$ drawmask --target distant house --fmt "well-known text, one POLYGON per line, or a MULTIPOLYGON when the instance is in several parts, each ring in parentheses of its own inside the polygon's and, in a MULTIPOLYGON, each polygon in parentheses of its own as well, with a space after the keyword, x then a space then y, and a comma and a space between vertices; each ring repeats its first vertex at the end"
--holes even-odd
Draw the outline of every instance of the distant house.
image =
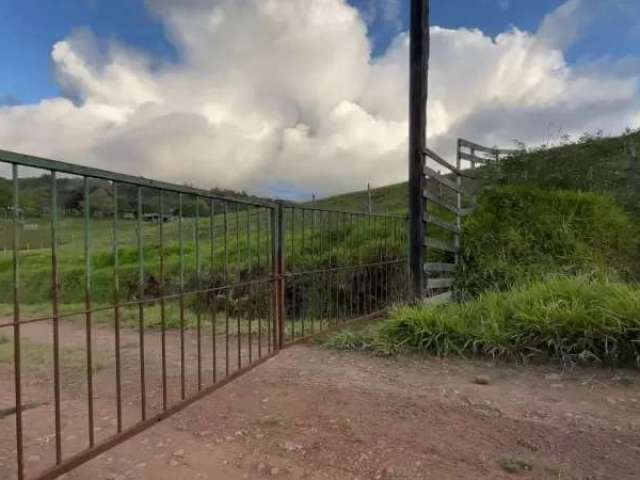
POLYGON ((143 217, 144 221, 152 223, 166 223, 173 221, 173 216, 169 214, 166 214, 162 215, 159 213, 147 213, 149 214, 144 214, 143 217))

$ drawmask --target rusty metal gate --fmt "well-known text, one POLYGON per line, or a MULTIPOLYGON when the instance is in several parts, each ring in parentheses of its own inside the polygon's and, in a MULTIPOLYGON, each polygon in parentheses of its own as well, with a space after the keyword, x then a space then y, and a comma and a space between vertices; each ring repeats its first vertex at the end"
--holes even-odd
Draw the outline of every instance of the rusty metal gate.
POLYGON ((0 426, 0 470, 10 478, 53 479, 171 415, 273 356, 279 349, 302 338, 343 324, 346 320, 370 316, 403 299, 407 290, 406 217, 331 210, 304 205, 235 197, 0 150, 0 246, 0 354, 0 426))

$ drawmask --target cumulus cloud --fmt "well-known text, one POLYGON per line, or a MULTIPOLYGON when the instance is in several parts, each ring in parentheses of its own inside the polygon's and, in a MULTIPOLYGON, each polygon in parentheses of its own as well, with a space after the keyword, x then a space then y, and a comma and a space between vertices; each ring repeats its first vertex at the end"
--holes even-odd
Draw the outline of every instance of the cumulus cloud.
MULTIPOLYGON (((222 186, 265 194, 288 191, 301 195, 326 194, 398 181, 406 177, 408 77, 408 34, 399 34, 383 55, 373 58, 366 23, 360 12, 343 0, 148 0, 149 9, 162 21, 180 56, 176 63, 161 63, 124 45, 103 42, 85 29, 54 45, 51 54, 64 97, 48 99, 37 104, 0 106, 0 147, 179 182, 190 182, 203 187, 222 186)), ((609 69, 596 64, 577 68, 568 65, 563 52, 579 35, 588 19, 588 0, 570 0, 548 16, 537 33, 509 30, 492 39, 479 30, 432 28, 432 53, 428 131, 430 146, 450 156, 457 136, 466 136, 488 144, 505 145, 515 138, 532 144, 544 139, 551 121, 568 134, 601 128, 613 132, 640 122, 637 62, 628 62, 625 68, 609 69)))

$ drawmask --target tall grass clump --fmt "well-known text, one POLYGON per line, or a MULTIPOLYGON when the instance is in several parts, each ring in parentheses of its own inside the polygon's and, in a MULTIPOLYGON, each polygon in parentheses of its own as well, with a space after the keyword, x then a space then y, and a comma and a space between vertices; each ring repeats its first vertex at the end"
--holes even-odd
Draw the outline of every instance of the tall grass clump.
POLYGON ((339 334, 329 342, 329 346, 345 349, 371 351, 383 354, 406 352, 430 353, 442 356, 451 355, 489 357, 495 359, 523 361, 531 359, 555 359, 564 362, 593 362, 608 365, 640 364, 640 288, 618 282, 582 277, 558 277, 505 292, 488 292, 471 301, 461 304, 403 307, 392 312, 389 319, 366 331, 339 334))
POLYGON ((549 191, 523 186, 509 186, 487 190, 480 196, 478 208, 464 223, 462 267, 459 273, 458 284, 464 298, 472 298, 487 290, 504 290, 552 275, 577 275, 597 272, 622 280, 637 279, 640 268, 638 260, 640 230, 632 219, 614 199, 606 195, 568 191, 549 191))

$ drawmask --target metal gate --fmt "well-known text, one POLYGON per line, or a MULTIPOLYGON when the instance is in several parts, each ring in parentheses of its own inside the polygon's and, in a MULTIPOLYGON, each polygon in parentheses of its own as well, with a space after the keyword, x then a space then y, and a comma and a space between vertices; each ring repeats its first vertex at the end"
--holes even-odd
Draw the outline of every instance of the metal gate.
POLYGON ((320 209, 305 205, 226 196, 218 193, 8 152, 0 151, 0 182, 0 286, 0 348, 0 423, 4 434, 0 440, 0 470, 10 478, 53 479, 175 413, 273 356, 279 349, 308 336, 343 324, 346 320, 372 316, 405 297, 407 289, 406 216, 320 209))

